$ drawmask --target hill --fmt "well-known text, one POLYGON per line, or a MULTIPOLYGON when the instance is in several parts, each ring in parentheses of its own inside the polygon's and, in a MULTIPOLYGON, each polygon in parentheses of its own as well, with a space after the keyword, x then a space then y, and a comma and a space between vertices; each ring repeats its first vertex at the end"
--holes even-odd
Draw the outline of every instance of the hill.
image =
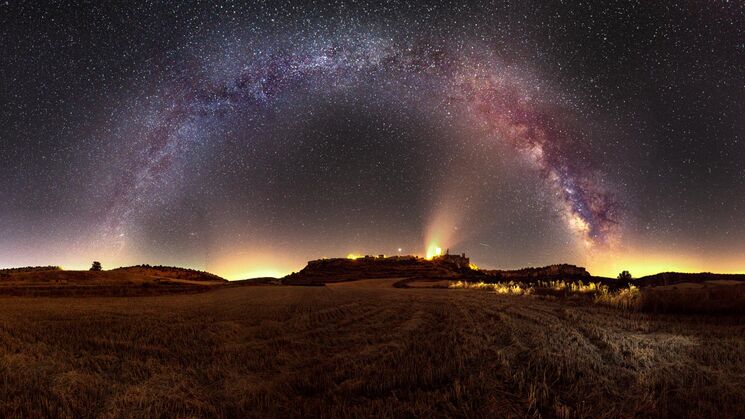
POLYGON ((27 266, 29 267, 8 268, 0 269, 0 278, 7 277, 11 274, 18 273, 39 272, 56 271, 60 271, 63 269, 58 266, 27 266))
POLYGON ((282 283, 290 285, 322 285, 326 283, 333 283, 365 279, 388 278, 450 278, 454 279, 471 276, 484 276, 480 271, 459 267, 455 265, 435 260, 429 260, 413 256, 371 257, 373 256, 358 258, 337 258, 313 260, 308 262, 307 266, 298 273, 294 273, 283 278, 282 283))
POLYGON ((131 296, 202 292, 224 284, 226 280, 211 274, 179 268, 164 268, 133 267, 106 271, 66 271, 59 268, 50 269, 30 268, 0 271, 0 295, 49 296, 131 296))
POLYGON ((555 264, 542 267, 530 267, 514 270, 485 270, 484 272, 494 279, 510 281, 517 281, 526 282, 552 280, 587 280, 592 278, 589 272, 583 267, 567 264, 555 264))
POLYGON ((707 272, 699 273, 666 272, 642 277, 631 281, 638 286, 666 286, 689 282, 698 283, 709 281, 730 281, 745 282, 745 274, 719 274, 707 272))
POLYGON ((567 264, 559 264, 536 268, 532 267, 515 270, 480 270, 470 265, 465 266, 461 263, 450 261, 459 257, 447 255, 430 260, 414 256, 406 256, 350 258, 340 258, 322 259, 309 261, 305 268, 284 278, 282 283, 292 285, 317 285, 365 279, 388 278, 400 278, 442 280, 446 279, 492 283, 497 282, 532 282, 552 280, 577 281, 607 281, 607 278, 594 278, 585 268, 567 264))
POLYGON ((209 272, 185 268, 166 266, 134 265, 136 266, 122 267, 112 270, 112 272, 125 272, 163 278, 176 279, 195 281, 216 281, 227 282, 227 280, 209 272))

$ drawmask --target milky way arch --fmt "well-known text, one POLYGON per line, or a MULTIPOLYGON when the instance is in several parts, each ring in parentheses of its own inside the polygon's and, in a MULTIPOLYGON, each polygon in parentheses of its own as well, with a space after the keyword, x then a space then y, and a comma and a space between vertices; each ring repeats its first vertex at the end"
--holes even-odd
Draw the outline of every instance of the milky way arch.
POLYGON ((236 112, 261 112, 275 107, 278 99, 345 89, 351 86, 372 86, 389 92, 392 97, 426 97, 419 106, 443 109, 462 115, 471 124, 482 127, 485 135, 505 141, 534 164, 553 192, 568 224, 588 245, 604 245, 613 241, 618 231, 613 195, 603 185, 590 163, 578 157, 578 133, 561 124, 561 108, 545 89, 541 90, 540 81, 499 63, 494 52, 480 47, 414 40, 404 40, 365 33, 352 35, 304 37, 288 42, 261 43, 215 51, 201 56, 199 64, 179 64, 166 81, 162 81, 142 111, 138 138, 130 141, 122 177, 116 178, 104 226, 108 235, 121 237, 140 209, 156 199, 164 184, 180 181, 179 169, 184 163, 183 156, 201 142, 212 141, 203 129, 236 112))

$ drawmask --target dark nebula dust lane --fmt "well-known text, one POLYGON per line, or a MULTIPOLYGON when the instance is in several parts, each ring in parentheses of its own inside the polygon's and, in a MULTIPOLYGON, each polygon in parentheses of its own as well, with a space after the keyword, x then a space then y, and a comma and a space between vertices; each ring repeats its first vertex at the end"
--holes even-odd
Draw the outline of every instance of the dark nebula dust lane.
POLYGON ((134 3, 109 7, 62 1, 53 5, 0 3, 0 124, 0 266, 48 264, 84 266, 96 258, 108 265, 167 263, 212 270, 232 278, 297 270, 306 259, 355 253, 425 253, 434 246, 467 252, 483 267, 513 267, 564 262, 586 265, 594 273, 610 275, 622 268, 637 274, 660 270, 704 270, 734 272, 745 270, 745 139, 745 6, 731 2, 651 4, 632 2, 424 2, 318 2, 313 5, 282 2, 134 3))

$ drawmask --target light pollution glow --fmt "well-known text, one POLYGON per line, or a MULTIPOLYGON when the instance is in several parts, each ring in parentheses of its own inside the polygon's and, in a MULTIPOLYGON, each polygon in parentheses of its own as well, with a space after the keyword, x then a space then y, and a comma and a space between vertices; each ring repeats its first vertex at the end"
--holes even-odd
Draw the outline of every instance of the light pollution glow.
MULTIPOLYGON (((34 258, 24 246, 16 246, 15 251, 4 255, 0 262, 0 268, 39 265, 58 265, 68 270, 87 270, 94 259, 102 262, 105 269, 144 263, 170 265, 209 271, 230 280, 244 279, 258 277, 281 277, 304 268, 306 260, 316 258, 305 253, 303 248, 289 251, 284 249, 255 247, 243 248, 235 243, 212 251, 210 256, 196 262, 183 259, 164 259, 157 257, 143 258, 139 255, 99 249, 94 247, 45 248, 46 257, 42 260, 34 258)), ((728 249, 727 254, 705 253, 697 249, 682 248, 670 251, 661 246, 655 247, 626 247, 587 249, 581 239, 582 234, 576 236, 577 247, 584 250, 585 258, 581 260, 550 260, 545 263, 570 263, 586 267, 590 273, 597 276, 614 277, 624 270, 628 270, 635 277, 670 271, 685 272, 745 273, 745 247, 728 249)), ((438 211, 427 228, 421 255, 430 258, 445 249, 461 246, 464 238, 453 225, 454 218, 445 211, 438 211)), ((486 269, 518 268, 522 266, 495 266, 484 264, 486 269)), ((392 251, 401 254, 417 253, 394 247, 392 251)), ((360 257, 361 252, 348 253, 346 257, 360 257)), ((474 249, 457 247, 458 252, 470 252, 474 249)), ((371 248, 368 253, 373 254, 382 253, 371 248)), ((340 256, 328 251, 330 257, 340 256)), ((477 264, 482 265, 483 261, 473 260, 477 264)))
MULTIPOLYGON (((552 262, 557 263, 567 262, 586 267, 590 273, 597 276, 614 277, 624 270, 628 270, 635 277, 664 272, 694 272, 745 273, 745 249, 738 250, 727 256, 702 254, 693 250, 687 249, 670 252, 664 250, 647 248, 599 252, 588 252, 587 260, 558 260, 552 262)), ((220 254, 213 256, 206 264, 193 264, 176 261, 141 260, 119 254, 100 255, 96 260, 102 261, 105 269, 142 263, 159 264, 169 264, 209 271, 230 280, 264 277, 281 277, 303 268, 307 258, 288 255, 274 249, 224 250, 220 254)), ((87 270, 90 266, 90 260, 82 260, 78 252, 66 252, 49 258, 44 264, 58 265, 68 270, 87 270)), ((435 256, 437 250, 449 246, 452 242, 433 241, 426 244, 423 254, 428 258, 435 256)), ((0 261, 0 267, 15 267, 40 263, 20 257, 0 261)), ((489 269, 500 268, 508 268, 501 266, 488 266, 489 269)), ((356 252, 346 257, 361 257, 356 252)), ((95 252, 83 252, 87 254, 95 254, 95 252)), ((467 248, 458 250, 468 252, 467 248)))
POLYGON ((441 256, 443 252, 442 253, 442 248, 436 245, 436 244, 432 244, 427 247, 426 254, 425 258, 429 260, 433 259, 435 257, 441 256))
MULTIPOLYGON (((667 254, 659 252, 641 252, 632 252, 626 255, 606 254, 589 257, 586 263, 575 261, 560 261, 579 264, 586 267, 592 275, 607 277, 616 277, 620 271, 626 270, 630 271, 634 277, 639 277, 664 272, 692 272, 745 273, 745 257, 741 256, 733 259, 711 259, 699 257, 691 254, 667 254)), ((279 277, 301 269, 302 265, 280 264, 281 255, 267 263, 258 261, 252 262, 237 258, 231 261, 226 260, 224 265, 216 265, 216 273, 228 279, 242 279, 254 277, 269 276, 279 277)), ((442 247, 432 243, 426 249, 424 256, 428 259, 443 253, 442 247)), ((349 258, 358 258, 362 256, 350 254, 349 258)))
POLYGON ((588 271, 597 276, 615 277, 620 271, 627 270, 635 277, 639 277, 664 272, 685 272, 689 273, 708 272, 730 274, 745 273, 745 252, 740 250, 739 254, 724 256, 714 255, 710 256, 687 250, 675 252, 653 249, 635 249, 617 253, 610 252, 589 257, 586 264, 588 271))

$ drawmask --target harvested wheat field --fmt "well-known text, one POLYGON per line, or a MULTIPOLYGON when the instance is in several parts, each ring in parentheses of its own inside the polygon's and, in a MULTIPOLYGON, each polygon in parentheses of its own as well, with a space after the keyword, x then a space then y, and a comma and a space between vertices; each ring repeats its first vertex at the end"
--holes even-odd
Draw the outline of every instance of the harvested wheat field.
POLYGON ((132 298, 92 297, 84 298, 0 297, 0 417, 361 417, 452 416, 459 417, 621 417, 644 416, 685 417, 743 417, 745 409, 745 323, 741 317, 703 317, 641 314, 605 307, 490 293, 466 289, 401 289, 360 285, 354 286, 318 287, 261 286, 222 289, 200 294, 132 298))

